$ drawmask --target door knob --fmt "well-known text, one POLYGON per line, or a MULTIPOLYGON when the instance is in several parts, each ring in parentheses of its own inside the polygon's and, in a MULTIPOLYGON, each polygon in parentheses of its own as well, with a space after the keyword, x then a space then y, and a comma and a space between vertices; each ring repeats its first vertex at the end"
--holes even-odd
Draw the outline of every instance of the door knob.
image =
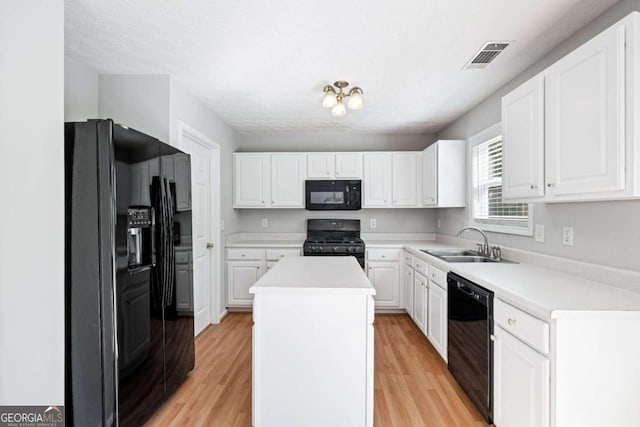
POLYGON ((210 249, 214 247, 214 244, 210 242, 207 242, 206 247, 208 249, 210 249))

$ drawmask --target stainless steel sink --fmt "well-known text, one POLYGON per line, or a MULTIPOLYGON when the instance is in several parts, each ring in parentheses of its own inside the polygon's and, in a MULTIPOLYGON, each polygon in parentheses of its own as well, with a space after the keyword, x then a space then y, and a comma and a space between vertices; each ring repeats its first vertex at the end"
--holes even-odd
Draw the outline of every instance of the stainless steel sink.
POLYGON ((422 250, 420 251, 436 257, 444 261, 454 263, 512 263, 514 262, 503 259, 496 259, 480 255, 477 251, 467 250, 448 249, 446 250, 422 250))
POLYGON ((470 255, 466 256, 440 256, 441 259, 448 262, 457 263, 465 262, 466 263, 470 262, 477 263, 483 263, 490 262, 488 263, 498 262, 502 262, 495 259, 490 258, 482 256, 473 256, 470 255))
POLYGON ((452 256, 479 256, 478 251, 469 250, 465 250, 449 249, 447 250, 420 250, 423 252, 437 257, 452 256))

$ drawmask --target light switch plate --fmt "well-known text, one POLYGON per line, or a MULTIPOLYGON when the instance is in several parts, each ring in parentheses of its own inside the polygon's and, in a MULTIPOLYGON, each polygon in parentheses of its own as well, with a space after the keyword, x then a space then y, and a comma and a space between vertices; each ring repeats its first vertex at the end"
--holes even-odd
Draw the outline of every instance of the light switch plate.
POLYGON ((377 226, 377 224, 376 219, 370 219, 370 227, 371 229, 375 229, 377 226))
POLYGON ((268 218, 262 218, 261 225, 262 223, 262 227, 268 227, 268 218))
POLYGON ((574 228, 572 227, 563 227, 562 232, 563 230, 562 238, 563 245, 572 246, 574 245, 574 228))
POLYGON ((540 224, 536 224, 534 233, 535 241, 540 243, 544 243, 545 237, 545 232, 544 225, 540 224))

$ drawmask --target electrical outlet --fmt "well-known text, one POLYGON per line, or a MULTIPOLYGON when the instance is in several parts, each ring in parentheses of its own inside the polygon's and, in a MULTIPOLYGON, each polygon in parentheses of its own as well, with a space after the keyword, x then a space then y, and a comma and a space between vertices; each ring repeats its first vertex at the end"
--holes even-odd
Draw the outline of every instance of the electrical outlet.
POLYGON ((540 243, 544 243, 545 238, 544 235, 545 231, 544 230, 544 225, 538 224, 536 224, 534 233, 535 241, 540 243))
POLYGON ((220 223, 220 230, 223 231, 224 231, 224 220, 221 220, 220 223))
POLYGON ((268 218, 262 218, 261 223, 264 228, 268 227, 268 218))
POLYGON ((574 228, 572 227, 563 227, 562 232, 562 240, 563 244, 569 246, 573 246, 574 244, 574 228))
POLYGON ((437 228, 440 228, 441 226, 441 221, 439 217, 437 220, 437 228))
POLYGON ((370 219, 370 227, 371 229, 375 229, 377 226, 377 224, 376 219, 370 219))

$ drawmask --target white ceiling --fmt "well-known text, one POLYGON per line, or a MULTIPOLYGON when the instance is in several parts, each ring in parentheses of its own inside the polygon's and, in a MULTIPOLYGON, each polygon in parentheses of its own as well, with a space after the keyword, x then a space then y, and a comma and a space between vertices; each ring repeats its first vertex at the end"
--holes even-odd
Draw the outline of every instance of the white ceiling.
POLYGON ((65 42, 67 54, 98 69, 99 73, 168 73, 207 104, 226 122, 239 132, 339 130, 369 132, 437 132, 533 63, 549 50, 610 6, 616 0, 334 0, 312 1, 286 0, 221 0, 65 0, 65 42), (335 118, 320 106, 323 85, 342 78, 364 89, 365 108, 360 111, 349 111, 345 117, 335 118), (485 41, 510 40, 514 43, 484 70, 461 70, 485 41))

